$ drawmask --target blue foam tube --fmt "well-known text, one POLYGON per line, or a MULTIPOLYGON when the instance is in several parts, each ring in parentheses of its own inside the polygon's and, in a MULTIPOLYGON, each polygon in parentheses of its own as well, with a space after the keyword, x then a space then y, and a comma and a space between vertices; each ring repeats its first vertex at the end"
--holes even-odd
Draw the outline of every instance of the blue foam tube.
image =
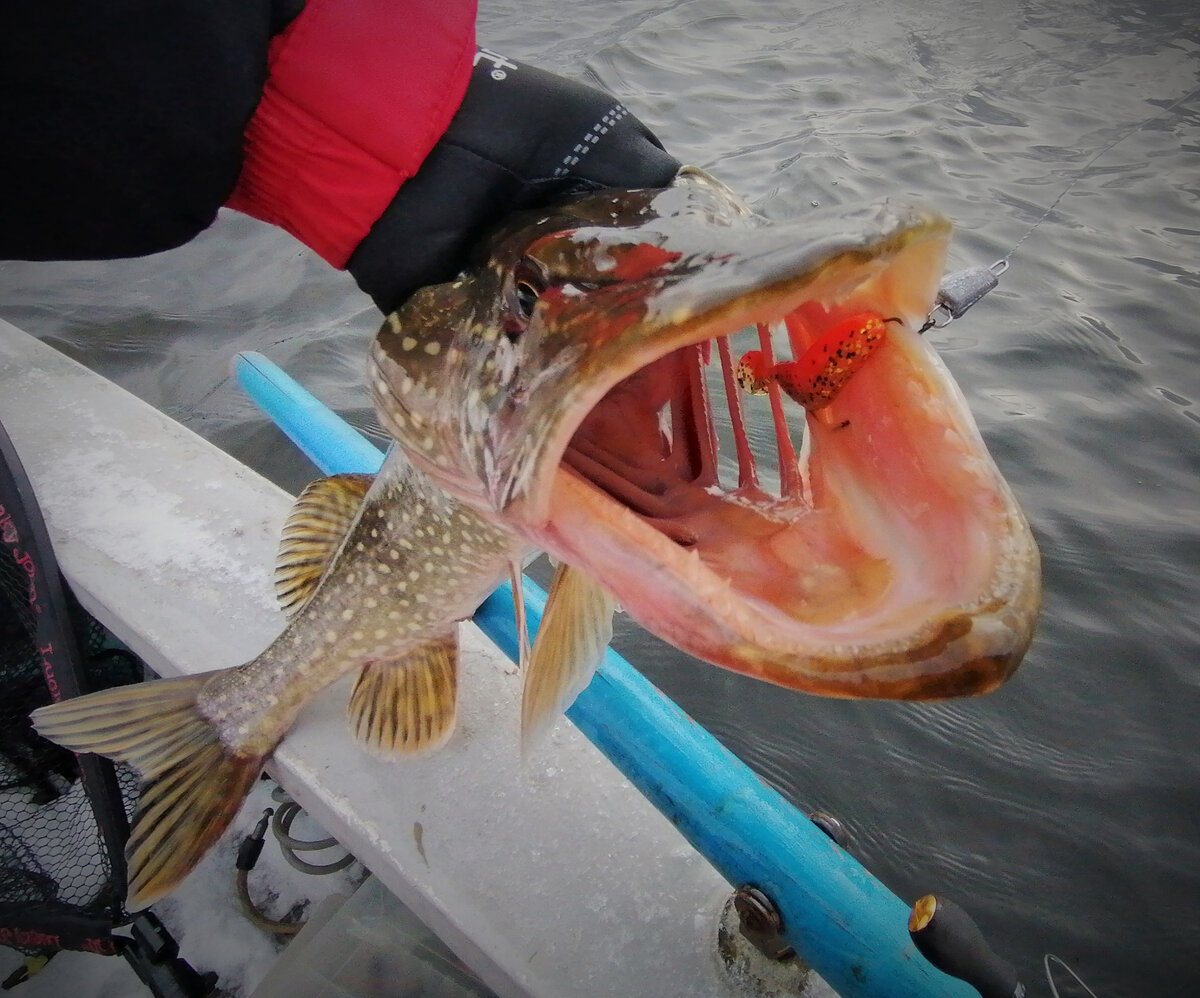
POLYGON ((233 366, 235 375, 246 392, 315 465, 328 473, 376 473, 382 460, 382 452, 263 355, 253 352, 243 352, 236 355, 233 366))
MULTIPOLYGON (((937 970, 918 953, 907 933, 908 906, 689 717, 611 648, 595 677, 566 713, 570 719, 733 885, 754 885, 772 899, 780 910, 787 942, 844 998, 979 998, 974 988, 937 970)), ((244 389, 325 473, 377 471, 383 454, 263 356, 240 353, 234 369, 244 389)), ((518 647, 511 586, 505 582, 478 610, 474 621, 510 657, 517 659, 518 647)), ((528 623, 536 631, 547 595, 530 580, 523 581, 528 623)))

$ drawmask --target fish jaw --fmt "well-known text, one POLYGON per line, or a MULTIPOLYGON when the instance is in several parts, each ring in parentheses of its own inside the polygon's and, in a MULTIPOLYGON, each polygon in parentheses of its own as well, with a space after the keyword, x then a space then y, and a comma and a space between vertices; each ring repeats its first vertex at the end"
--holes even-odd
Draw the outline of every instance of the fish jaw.
POLYGON ((703 505, 680 499, 686 511, 677 516, 648 519, 569 469, 558 472, 548 524, 530 535, 551 554, 592 574, 645 628, 697 658, 789 688, 832 697, 930 699, 988 692, 1003 683, 1018 666, 1031 640, 1040 602, 1040 558, 1029 527, 1010 490, 992 463, 956 390, 947 392, 941 363, 928 345, 910 333, 889 342, 887 360, 872 365, 837 402, 839 424, 808 416, 812 441, 808 459, 810 496, 803 501, 770 503, 761 510, 735 494, 703 505), (852 423, 841 429, 842 412, 852 423))
MULTIPOLYGON (((1017 667, 1030 643, 1040 603, 1040 558, 1029 525, 986 449, 965 400, 931 344, 914 332, 933 300, 945 248, 946 231, 930 226, 867 262, 855 283, 850 262, 814 279, 799 296, 777 299, 800 347, 844 315, 865 311, 904 320, 890 326, 886 340, 849 379, 831 404, 806 415, 808 446, 802 449, 802 488, 790 496, 766 497, 754 487, 722 489, 700 460, 672 461, 665 447, 650 455, 611 439, 622 423, 646 431, 657 403, 648 374, 634 372, 630 396, 651 400, 606 411, 623 387, 613 386, 577 431, 566 460, 586 443, 609 469, 621 469, 637 481, 653 481, 653 501, 631 509, 627 493, 561 465, 554 478, 546 520, 526 522, 527 536, 552 554, 594 576, 646 628, 695 657, 786 687, 827 696, 926 699, 988 692, 1003 683, 1017 667)), ((672 418, 704 408, 674 407, 672 418)))

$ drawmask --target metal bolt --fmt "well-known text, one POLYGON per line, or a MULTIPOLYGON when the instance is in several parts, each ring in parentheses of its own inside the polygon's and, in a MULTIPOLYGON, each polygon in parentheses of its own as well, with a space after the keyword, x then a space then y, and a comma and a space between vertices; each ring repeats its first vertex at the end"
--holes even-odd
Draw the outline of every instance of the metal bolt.
POLYGON ((782 919, 773 902, 761 891, 753 887, 743 886, 734 893, 734 906, 743 928, 754 932, 765 933, 777 933, 782 925, 782 919))
POLYGON ((763 891, 751 886, 741 886, 733 894, 733 907, 738 916, 742 933, 758 950, 771 959, 779 961, 789 959, 795 955, 795 951, 781 936, 782 918, 774 902, 763 891))
POLYGON ((843 849, 848 849, 850 835, 841 821, 829 813, 822 811, 816 811, 809 815, 810 820, 833 841, 843 849))

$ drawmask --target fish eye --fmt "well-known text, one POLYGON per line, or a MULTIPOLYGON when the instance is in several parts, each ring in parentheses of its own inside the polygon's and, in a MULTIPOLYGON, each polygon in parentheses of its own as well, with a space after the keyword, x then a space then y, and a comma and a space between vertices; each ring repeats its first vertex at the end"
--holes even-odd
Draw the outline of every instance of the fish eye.
POLYGON ((516 306, 525 320, 532 318, 537 303, 546 286, 546 278, 541 266, 528 257, 519 262, 513 273, 513 287, 516 306))
POLYGON ((530 281, 518 279, 515 285, 517 303, 520 310, 527 319, 532 317, 539 295, 539 291, 530 281))

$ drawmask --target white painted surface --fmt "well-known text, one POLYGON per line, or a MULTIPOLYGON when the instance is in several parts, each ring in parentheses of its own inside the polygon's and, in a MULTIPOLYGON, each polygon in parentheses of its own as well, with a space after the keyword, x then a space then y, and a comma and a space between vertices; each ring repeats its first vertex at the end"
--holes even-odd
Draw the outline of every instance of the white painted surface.
MULTIPOLYGON (((277 751, 271 771, 322 826, 330 830, 501 995, 572 996, 701 996, 730 994, 715 953, 716 918, 729 889, 722 879, 569 723, 561 720, 535 756, 522 767, 518 750, 518 680, 512 664, 470 624, 463 625, 460 724, 448 747, 430 758, 395 765, 366 756, 351 743, 343 722, 344 686, 315 701, 277 751)), ((164 676, 236 665, 258 653, 284 624, 271 596, 270 567, 290 497, 183 427, 40 342, 0 320, 0 415, 34 484, 63 570, 87 608, 164 676)))

